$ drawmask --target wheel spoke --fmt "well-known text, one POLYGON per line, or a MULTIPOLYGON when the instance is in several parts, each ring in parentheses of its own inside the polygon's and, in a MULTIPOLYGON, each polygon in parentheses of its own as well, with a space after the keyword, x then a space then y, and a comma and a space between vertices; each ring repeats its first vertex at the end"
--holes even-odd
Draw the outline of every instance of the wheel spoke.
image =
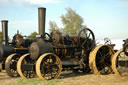
POLYGON ((91 34, 90 32, 89 35, 87 36, 88 40, 91 34))

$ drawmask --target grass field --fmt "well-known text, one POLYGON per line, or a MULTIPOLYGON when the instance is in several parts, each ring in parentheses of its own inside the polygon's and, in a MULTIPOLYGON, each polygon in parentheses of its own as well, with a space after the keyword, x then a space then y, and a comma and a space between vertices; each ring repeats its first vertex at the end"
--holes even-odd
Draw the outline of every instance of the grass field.
POLYGON ((53 80, 45 81, 47 80, 41 80, 37 78, 33 79, 29 79, 25 80, 20 78, 16 80, 15 81, 9 82, 5 84, 3 83, 4 84, 0 84, 1 85, 55 85, 61 81, 57 79, 53 80))
POLYGON ((26 80, 21 78, 21 77, 16 78, 12 78, 8 77, 6 73, 4 73, 0 72, 0 85, 128 85, 128 77, 120 77, 120 78, 115 75, 115 74, 106 75, 102 75, 86 74, 82 74, 82 75, 70 73, 66 74, 63 75, 63 74, 58 78, 60 79, 49 80, 49 81, 38 79, 40 78, 26 79, 26 80))

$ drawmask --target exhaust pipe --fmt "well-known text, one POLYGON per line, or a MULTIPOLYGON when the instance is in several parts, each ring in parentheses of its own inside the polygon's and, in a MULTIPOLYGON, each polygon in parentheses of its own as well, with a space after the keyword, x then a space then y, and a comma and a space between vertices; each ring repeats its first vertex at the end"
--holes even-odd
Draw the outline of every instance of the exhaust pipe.
POLYGON ((39 8, 38 9, 38 22, 39 26, 38 24, 39 28, 38 26, 39 35, 44 35, 45 31, 45 22, 46 12, 46 8, 41 8, 43 7, 39 8))
POLYGON ((5 20, 0 21, 2 22, 2 41, 4 45, 7 45, 8 43, 8 22, 9 21, 5 20))

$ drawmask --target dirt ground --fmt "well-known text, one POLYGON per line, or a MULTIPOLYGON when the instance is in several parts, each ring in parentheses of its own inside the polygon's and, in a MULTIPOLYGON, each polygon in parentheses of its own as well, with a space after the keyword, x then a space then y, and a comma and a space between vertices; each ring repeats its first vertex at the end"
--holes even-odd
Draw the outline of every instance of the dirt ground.
POLYGON ((60 79, 55 80, 45 81, 41 80, 38 78, 33 79, 25 80, 19 77, 17 78, 12 78, 8 77, 6 73, 4 72, 0 72, 0 85, 128 85, 128 77, 118 77, 114 74, 106 75, 102 75, 86 74, 76 74, 69 72, 70 73, 66 73, 60 74, 62 75, 58 78, 60 79))

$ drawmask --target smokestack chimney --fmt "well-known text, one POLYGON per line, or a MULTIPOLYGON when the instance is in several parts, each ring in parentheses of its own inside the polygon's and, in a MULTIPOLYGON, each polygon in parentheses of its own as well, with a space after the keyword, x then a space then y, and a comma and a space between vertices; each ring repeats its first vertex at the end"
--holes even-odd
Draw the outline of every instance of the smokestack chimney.
POLYGON ((39 26, 38 24, 39 28, 38 27, 39 31, 38 29, 39 32, 39 35, 43 35, 45 32, 45 22, 46 12, 46 8, 41 8, 43 7, 39 8, 38 9, 38 20, 39 26))
POLYGON ((2 22, 2 38, 3 44, 6 44, 4 45, 8 44, 8 22, 9 21, 5 20, 0 21, 2 22))

